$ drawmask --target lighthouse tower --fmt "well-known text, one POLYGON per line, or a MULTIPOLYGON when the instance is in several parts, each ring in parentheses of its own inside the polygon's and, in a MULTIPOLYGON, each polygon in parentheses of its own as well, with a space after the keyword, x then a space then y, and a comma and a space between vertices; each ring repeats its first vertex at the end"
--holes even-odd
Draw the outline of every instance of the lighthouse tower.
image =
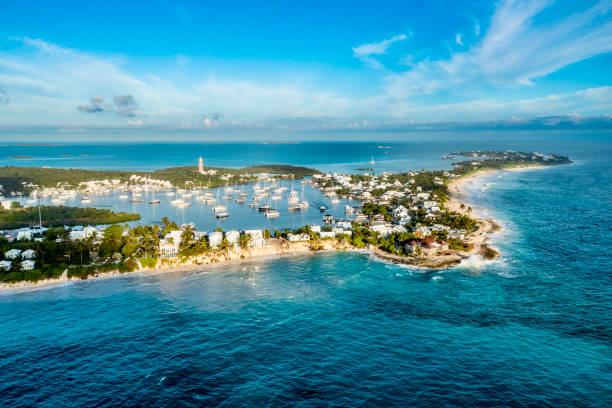
POLYGON ((204 171, 203 161, 202 157, 199 158, 198 167, 198 171, 201 173, 205 172, 204 171))

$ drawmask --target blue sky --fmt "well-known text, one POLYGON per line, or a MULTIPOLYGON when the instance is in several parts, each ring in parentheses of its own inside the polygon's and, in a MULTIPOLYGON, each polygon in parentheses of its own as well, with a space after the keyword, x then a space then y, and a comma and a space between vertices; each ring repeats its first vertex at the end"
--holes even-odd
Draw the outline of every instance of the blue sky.
POLYGON ((145 2, 4 2, 0 28, 0 128, 5 132, 35 129, 64 132, 93 130, 218 132, 259 130, 296 131, 379 129, 408 129, 420 126, 482 127, 484 123, 509 124, 536 123, 609 123, 612 112, 612 3, 605 1, 502 0, 497 2, 409 1, 387 2, 189 2, 152 0, 145 2))

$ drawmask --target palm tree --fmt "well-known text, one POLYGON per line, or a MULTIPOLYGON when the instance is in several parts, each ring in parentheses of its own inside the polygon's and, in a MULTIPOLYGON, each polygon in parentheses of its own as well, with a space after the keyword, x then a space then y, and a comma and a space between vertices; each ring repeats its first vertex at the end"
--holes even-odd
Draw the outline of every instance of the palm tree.
POLYGON ((463 210, 465 209, 465 204, 463 203, 460 204, 460 209, 463 210))
POLYGON ((471 206, 468 206, 467 211, 469 213, 473 212, 472 211, 472 210, 471 206))
POLYGON ((251 236, 247 234, 242 234, 244 235, 240 235, 239 240, 239 244, 240 248, 245 249, 247 248, 251 240, 251 236))

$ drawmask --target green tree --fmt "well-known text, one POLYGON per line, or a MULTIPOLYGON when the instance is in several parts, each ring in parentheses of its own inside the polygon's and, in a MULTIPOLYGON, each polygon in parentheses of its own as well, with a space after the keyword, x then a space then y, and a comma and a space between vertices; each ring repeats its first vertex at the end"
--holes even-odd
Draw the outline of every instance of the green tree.
POLYGON ((249 242, 250 244, 251 239, 250 235, 246 234, 242 234, 239 238, 239 244, 240 248, 244 249, 248 248, 249 242))
POLYGON ((104 233, 104 236, 100 245, 100 255, 107 257, 109 257, 116 253, 120 251, 122 241, 123 227, 120 225, 113 225, 108 227, 107 227, 104 233))

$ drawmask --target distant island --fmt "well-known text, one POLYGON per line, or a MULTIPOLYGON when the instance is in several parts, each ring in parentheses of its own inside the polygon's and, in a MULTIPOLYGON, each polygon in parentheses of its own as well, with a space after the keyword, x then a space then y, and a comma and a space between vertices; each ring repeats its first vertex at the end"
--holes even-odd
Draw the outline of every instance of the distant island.
MULTIPOLYGON (((82 279, 110 274, 152 270, 173 270, 265 256, 336 250, 365 251, 385 260, 426 268, 443 268, 453 266, 474 255, 491 260, 500 255, 488 243, 488 234, 499 231, 500 227, 494 220, 481 218, 473 214, 470 206, 461 200, 462 184, 481 174, 503 170, 539 168, 572 163, 567 156, 506 150, 457 152, 451 154, 471 159, 453 163, 454 170, 428 170, 373 174, 324 174, 312 169, 282 165, 249 167, 232 171, 248 180, 247 173, 265 170, 272 172, 311 175, 310 184, 333 201, 340 197, 361 201, 359 206, 346 206, 346 219, 336 219, 329 214, 323 214, 323 225, 306 225, 298 229, 264 230, 197 231, 189 224, 181 225, 164 218, 162 224, 130 227, 116 224, 101 229, 80 226, 76 229, 54 228, 49 227, 80 219, 85 224, 123 222, 136 214, 114 213, 107 210, 48 207, 43 209, 51 214, 48 219, 62 220, 56 224, 43 222, 44 229, 24 229, 22 238, 10 242, 0 237, 0 250, 6 259, 0 262, 0 287, 22 286, 41 281, 52 283, 70 279, 82 279), (19 257, 27 251, 29 258, 19 257)), ((22 168, 4 168, 4 177, 59 177, 69 175, 77 179, 95 174, 109 176, 108 172, 66 170, 58 176, 49 176, 40 169, 22 173, 22 168)), ((37 208, 28 209, 7 209, 2 214, 4 222, 34 222, 37 208)), ((180 180, 195 176, 193 167, 160 170, 157 176, 164 174, 180 180)))
POLYGON ((12 192, 25 194, 41 187, 53 187, 62 184, 78 188, 79 184, 94 180, 118 180, 122 182, 128 181, 132 176, 165 180, 176 186, 183 186, 188 183, 213 187, 229 184, 244 184, 253 182, 257 180, 256 173, 267 173, 299 179, 321 173, 319 171, 306 167, 281 164, 269 164, 245 167, 239 169, 215 167, 204 167, 202 172, 195 166, 174 167, 147 172, 143 171, 70 169, 41 167, 24 167, 10 166, 0 167, 0 182, 6 195, 12 192))

